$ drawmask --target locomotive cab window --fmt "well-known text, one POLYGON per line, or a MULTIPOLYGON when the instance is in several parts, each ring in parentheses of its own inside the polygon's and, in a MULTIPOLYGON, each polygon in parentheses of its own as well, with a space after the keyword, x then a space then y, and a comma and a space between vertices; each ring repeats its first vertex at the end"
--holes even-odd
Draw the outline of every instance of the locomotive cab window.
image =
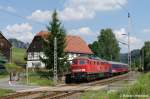
POLYGON ((85 64, 85 61, 84 60, 80 60, 79 64, 85 64))
POLYGON ((73 64, 78 64, 78 61, 77 60, 73 60, 73 64))

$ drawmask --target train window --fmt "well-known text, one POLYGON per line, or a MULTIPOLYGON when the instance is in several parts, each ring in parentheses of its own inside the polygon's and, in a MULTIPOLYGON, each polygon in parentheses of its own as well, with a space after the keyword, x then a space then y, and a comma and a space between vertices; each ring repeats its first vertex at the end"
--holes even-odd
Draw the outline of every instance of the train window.
POLYGON ((99 62, 97 62, 97 65, 99 65, 99 62))
POLYGON ((73 60, 73 64, 78 64, 78 61, 77 60, 73 60))
POLYGON ((84 60, 80 60, 79 64, 85 64, 85 61, 84 60))
POLYGON ((90 64, 89 60, 87 60, 87 64, 90 64))
POLYGON ((104 65, 106 63, 102 62, 101 61, 101 65, 104 65))
POLYGON ((112 68, 122 68, 123 66, 122 65, 114 64, 113 63, 112 68))
POLYGON ((92 64, 91 60, 90 63, 91 64, 92 64))

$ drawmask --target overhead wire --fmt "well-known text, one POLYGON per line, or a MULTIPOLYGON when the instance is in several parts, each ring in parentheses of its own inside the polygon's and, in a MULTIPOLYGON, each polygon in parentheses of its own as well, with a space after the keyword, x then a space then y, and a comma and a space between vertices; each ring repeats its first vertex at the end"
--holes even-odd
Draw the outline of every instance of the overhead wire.
MULTIPOLYGON (((30 24, 32 22, 34 24, 42 25, 46 26, 47 25, 40 22, 35 21, 27 18, 27 17, 20 15, 14 12, 9 11, 5 9, 0 9, 0 12, 2 12, 10 15, 13 16, 26 20, 30 21, 30 24)), ((9 5, 13 5, 13 2, 9 0, 5 0, 4 0, 6 2, 7 1, 7 3, 11 4, 9 5), (10 2, 11 2, 12 3, 10 3, 10 2)), ((12 7, 14 6, 10 6, 12 7)), ((29 11, 28 9, 27 11, 29 11)))
POLYGON ((9 11, 2 9, 0 9, 1 12, 14 16, 18 17, 25 20, 31 21, 36 24, 41 25, 46 25, 44 24, 43 23, 31 20, 26 17, 23 16, 9 11))
MULTIPOLYGON (((128 15, 129 18, 130 16, 130 31, 134 30, 133 20, 133 16, 131 16, 131 11, 130 11, 123 5, 119 2, 117 1, 119 0, 113 0, 116 4, 120 6, 128 15), (131 28, 132 28, 132 29, 131 30, 131 28)), ((136 37, 136 33, 134 32, 133 33, 136 37)), ((128 28, 129 28, 129 27, 128 26, 128 28)))

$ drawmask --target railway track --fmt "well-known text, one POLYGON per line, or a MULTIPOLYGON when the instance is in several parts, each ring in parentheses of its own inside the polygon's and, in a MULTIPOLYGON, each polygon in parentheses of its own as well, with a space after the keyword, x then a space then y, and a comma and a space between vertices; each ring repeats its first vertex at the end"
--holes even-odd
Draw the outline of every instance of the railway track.
POLYGON ((43 92, 40 91, 36 92, 37 91, 33 91, 31 92, 22 92, 24 93, 20 92, 19 92, 5 96, 0 97, 0 99, 20 99, 18 98, 28 96, 32 95, 36 95, 43 92))
POLYGON ((118 80, 127 78, 128 77, 128 73, 126 74, 121 75, 110 77, 111 78, 106 78, 94 81, 89 82, 87 83, 73 84, 67 84, 62 86, 66 86, 69 85, 74 86, 78 86, 76 85, 83 86, 88 86, 97 85, 101 84, 102 86, 102 83, 106 84, 111 82, 109 81, 115 82, 113 81, 118 81, 118 80), (108 81, 108 82, 107 83, 107 81, 108 81))
MULTIPOLYGON (((16 93, 11 95, 0 97, 0 99, 59 99, 70 96, 74 94, 81 93, 87 91, 92 87, 96 85, 99 86, 107 85, 112 83, 115 82, 128 78, 128 74, 125 74, 121 75, 113 77, 110 78, 97 81, 94 81, 89 83, 85 83, 77 85, 76 89, 72 89, 71 87, 68 91, 34 91, 30 92, 16 93), (86 87, 81 87, 84 86, 86 87)), ((75 86, 74 84, 73 86, 75 86)))

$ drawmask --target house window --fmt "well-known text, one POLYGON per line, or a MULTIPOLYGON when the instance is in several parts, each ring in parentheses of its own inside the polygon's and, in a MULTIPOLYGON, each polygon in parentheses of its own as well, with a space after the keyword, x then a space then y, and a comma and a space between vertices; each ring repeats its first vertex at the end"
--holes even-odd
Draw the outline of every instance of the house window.
POLYGON ((74 58, 78 55, 74 54, 74 58))
POLYGON ((32 60, 32 53, 28 53, 28 60, 32 60))
POLYGON ((35 60, 39 60, 39 55, 41 55, 37 52, 34 53, 34 58, 35 60))
POLYGON ((0 47, 3 47, 4 45, 4 43, 2 41, 0 44, 0 47))

